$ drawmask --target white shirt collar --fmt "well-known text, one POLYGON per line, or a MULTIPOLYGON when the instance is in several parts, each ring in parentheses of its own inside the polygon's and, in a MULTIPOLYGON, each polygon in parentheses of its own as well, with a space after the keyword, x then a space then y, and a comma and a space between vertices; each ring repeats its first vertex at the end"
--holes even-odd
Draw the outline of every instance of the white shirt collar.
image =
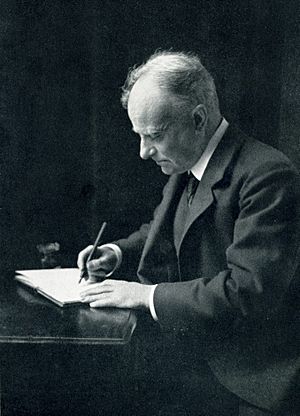
POLYGON ((194 176, 200 181, 201 180, 207 166, 214 152, 221 140, 229 124, 225 118, 223 118, 220 124, 211 138, 206 148, 200 158, 192 168, 191 171, 194 176))

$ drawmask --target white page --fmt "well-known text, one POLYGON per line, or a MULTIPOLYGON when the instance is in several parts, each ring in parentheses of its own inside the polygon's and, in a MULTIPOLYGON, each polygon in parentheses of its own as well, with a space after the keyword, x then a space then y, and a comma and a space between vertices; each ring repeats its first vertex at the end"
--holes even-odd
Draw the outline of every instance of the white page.
POLYGON ((22 275, 17 277, 17 278, 24 281, 24 283, 29 282, 34 287, 44 292, 55 299, 56 299, 63 303, 68 302, 76 302, 80 301, 80 293, 85 285, 85 280, 80 284, 78 284, 80 276, 80 271, 76 268, 67 268, 63 269, 51 269, 29 270, 20 270, 15 272, 22 275))

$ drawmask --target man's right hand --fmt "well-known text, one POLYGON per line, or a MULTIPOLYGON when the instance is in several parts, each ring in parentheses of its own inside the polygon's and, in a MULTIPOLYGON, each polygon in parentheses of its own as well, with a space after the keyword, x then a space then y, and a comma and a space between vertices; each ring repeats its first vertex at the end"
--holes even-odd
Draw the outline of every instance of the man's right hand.
POLYGON ((94 255, 95 258, 87 263, 88 257, 94 246, 90 245, 80 252, 78 256, 77 265, 81 272, 86 272, 86 277, 84 276, 85 279, 88 279, 88 283, 92 283, 102 281, 108 274, 114 270, 119 259, 113 249, 104 245, 97 248, 94 255))

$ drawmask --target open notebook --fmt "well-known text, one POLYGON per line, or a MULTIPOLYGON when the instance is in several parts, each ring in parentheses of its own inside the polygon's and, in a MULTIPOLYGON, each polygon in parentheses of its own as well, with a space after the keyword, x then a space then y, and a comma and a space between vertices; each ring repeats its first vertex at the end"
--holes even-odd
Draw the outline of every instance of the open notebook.
POLYGON ((85 281, 79 284, 80 271, 76 268, 60 268, 58 269, 23 270, 16 271, 16 280, 32 288, 45 297, 62 307, 72 304, 81 303, 80 294, 86 284, 85 281))

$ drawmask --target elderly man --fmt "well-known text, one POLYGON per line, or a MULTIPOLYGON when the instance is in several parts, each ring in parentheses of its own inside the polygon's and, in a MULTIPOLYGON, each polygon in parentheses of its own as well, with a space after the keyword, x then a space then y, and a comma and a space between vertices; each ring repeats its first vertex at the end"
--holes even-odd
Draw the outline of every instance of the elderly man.
POLYGON ((221 115, 214 81, 196 55, 172 52, 159 52, 150 57, 146 63, 130 71, 123 89, 122 102, 128 113, 134 131, 140 137, 140 156, 144 159, 151 158, 170 179, 164 189, 161 204, 156 208, 152 222, 127 238, 98 248, 98 258, 85 265, 91 246, 79 253, 78 264, 80 270, 87 266, 91 278, 106 275, 129 264, 136 265, 138 280, 133 274, 132 281, 109 279, 90 285, 82 292, 82 300, 94 307, 137 308, 147 310, 163 329, 178 334, 177 351, 185 360, 186 378, 178 371, 178 386, 182 387, 185 407, 194 415, 239 415, 288 414, 287 405, 291 392, 296 390, 299 365, 299 332, 291 336, 299 326, 299 312, 297 317, 298 276, 296 272, 298 264, 300 201, 299 178, 295 169, 287 158, 276 150, 247 136, 226 121, 221 115))

